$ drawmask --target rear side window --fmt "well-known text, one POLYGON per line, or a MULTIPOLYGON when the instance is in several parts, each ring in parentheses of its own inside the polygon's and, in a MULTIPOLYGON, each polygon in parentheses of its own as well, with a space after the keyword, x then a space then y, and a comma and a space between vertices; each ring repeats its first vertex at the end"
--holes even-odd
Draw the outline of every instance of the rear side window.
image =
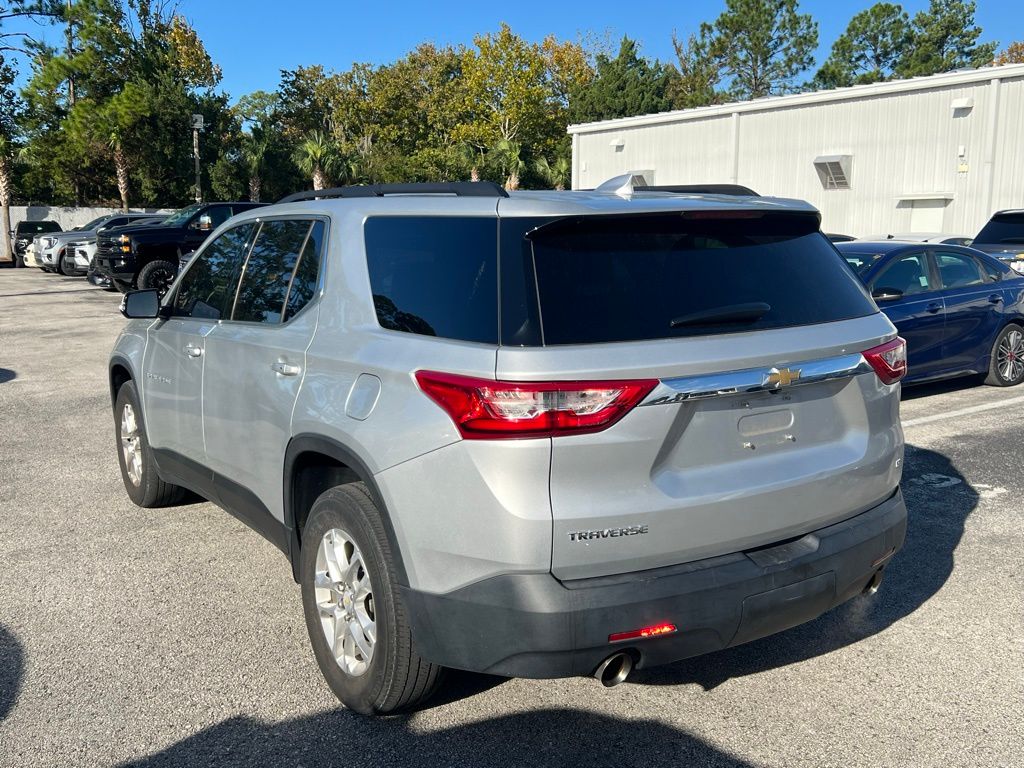
POLYGON ((293 278, 286 302, 285 315, 285 321, 297 314, 311 301, 316 292, 323 246, 325 226, 323 221, 314 221, 293 278))
POLYGON ((877 311, 859 280, 819 230, 816 217, 797 214, 713 213, 574 217, 542 226, 525 236, 532 244, 544 344, 580 344, 718 334, 821 323, 870 315, 877 311))
POLYGON ((242 265, 250 246, 255 224, 245 224, 228 230, 212 241, 196 258, 182 277, 175 295, 173 307, 175 316, 201 318, 215 320, 225 317, 229 314, 242 265))
POLYGON ((266 323, 280 323, 292 276, 308 237, 312 224, 311 220, 271 220, 263 223, 259 230, 242 274, 232 318, 236 320, 266 323))
POLYGON ((938 268, 944 288, 952 288, 965 287, 982 284, 987 280, 981 271, 977 262, 973 257, 959 253, 938 251, 935 255, 938 268))
POLYGON ((368 270, 378 322, 385 329, 496 345, 498 339, 497 280, 497 219, 493 217, 370 217, 364 227, 368 270))

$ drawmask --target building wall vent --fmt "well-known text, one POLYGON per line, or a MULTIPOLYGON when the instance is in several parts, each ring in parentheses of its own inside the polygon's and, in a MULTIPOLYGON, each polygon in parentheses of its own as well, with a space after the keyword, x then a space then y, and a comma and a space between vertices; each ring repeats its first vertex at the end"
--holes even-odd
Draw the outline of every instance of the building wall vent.
POLYGON ((852 159, 852 155, 828 155, 815 158, 814 165, 824 190, 837 190, 850 189, 850 182, 852 159))

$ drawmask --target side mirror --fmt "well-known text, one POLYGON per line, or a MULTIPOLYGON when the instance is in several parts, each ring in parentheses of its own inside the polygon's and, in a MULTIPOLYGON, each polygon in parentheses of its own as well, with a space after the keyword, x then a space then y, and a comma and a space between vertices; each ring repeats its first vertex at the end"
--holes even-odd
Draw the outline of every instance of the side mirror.
POLYGON ((157 318, 160 313, 160 298, 157 290, 140 290, 127 293, 123 297, 120 308, 121 313, 125 318, 134 319, 157 318))
POLYGON ((199 229, 206 231, 212 229, 212 218, 207 214, 203 214, 199 219, 199 229))
POLYGON ((877 287, 872 292, 872 298, 877 302, 886 302, 899 300, 904 297, 904 292, 896 288, 884 287, 877 287))

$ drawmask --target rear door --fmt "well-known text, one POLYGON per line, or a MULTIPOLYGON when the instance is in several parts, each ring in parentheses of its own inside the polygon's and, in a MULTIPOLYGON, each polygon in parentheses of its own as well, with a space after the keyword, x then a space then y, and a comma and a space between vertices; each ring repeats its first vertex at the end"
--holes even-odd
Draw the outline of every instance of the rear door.
MULTIPOLYGON (((865 289, 817 229, 817 219, 803 215, 716 212, 709 216, 580 217, 529 230, 536 222, 523 222, 526 283, 533 277, 540 311, 530 313, 528 291, 523 323, 504 324, 515 311, 503 296, 503 330, 540 322, 541 347, 500 347, 497 368, 498 379, 592 381, 653 380, 653 392, 612 426, 599 432, 553 436, 550 487, 553 522, 552 572, 565 580, 636 571, 730 553, 798 536, 868 509, 890 495, 898 484, 902 440, 898 419, 898 387, 882 384, 860 353, 895 336, 893 325, 876 310, 865 289)), ((503 285, 515 250, 502 234, 503 285)), ((503 232, 514 224, 503 218, 503 232)))
POLYGON ((908 365, 908 376, 915 377, 928 376, 942 369, 944 365, 943 354, 945 314, 942 294, 926 249, 894 256, 868 284, 872 292, 888 289, 902 293, 902 299, 879 301, 879 307, 888 316, 907 343, 908 365))
POLYGON ((263 219, 244 267, 229 319, 219 325, 207 339, 206 372, 203 389, 205 434, 209 467, 222 477, 218 490, 224 503, 237 512, 247 513, 253 526, 274 538, 270 517, 283 521, 281 485, 285 451, 290 435, 292 409, 303 380, 306 350, 316 329, 320 263, 326 236, 326 220, 307 217, 263 219))
POLYGON ((951 250, 934 249, 934 256, 943 290, 945 315, 943 350, 944 366, 951 371, 982 370, 988 369, 986 361, 997 333, 1001 325, 1003 296, 997 283, 993 282, 978 260, 968 253, 951 250))
POLYGON ((193 463, 205 463, 202 404, 201 400, 207 339, 218 323, 229 312, 240 270, 250 246, 254 225, 246 224, 224 232, 207 247, 177 284, 174 294, 167 300, 174 309, 170 319, 155 322, 150 329, 143 367, 144 383, 144 404, 148 439, 154 448, 172 454, 169 459, 186 459, 193 463))

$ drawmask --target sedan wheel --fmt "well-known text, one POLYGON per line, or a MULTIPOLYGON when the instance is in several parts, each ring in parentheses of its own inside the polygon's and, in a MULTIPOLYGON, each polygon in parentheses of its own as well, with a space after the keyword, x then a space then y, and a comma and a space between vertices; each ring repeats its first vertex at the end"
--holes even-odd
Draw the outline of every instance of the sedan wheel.
POLYGON ((986 383, 998 386, 1013 386, 1024 382, 1024 329, 1016 325, 1008 325, 998 336, 994 345, 991 357, 989 374, 986 383))

